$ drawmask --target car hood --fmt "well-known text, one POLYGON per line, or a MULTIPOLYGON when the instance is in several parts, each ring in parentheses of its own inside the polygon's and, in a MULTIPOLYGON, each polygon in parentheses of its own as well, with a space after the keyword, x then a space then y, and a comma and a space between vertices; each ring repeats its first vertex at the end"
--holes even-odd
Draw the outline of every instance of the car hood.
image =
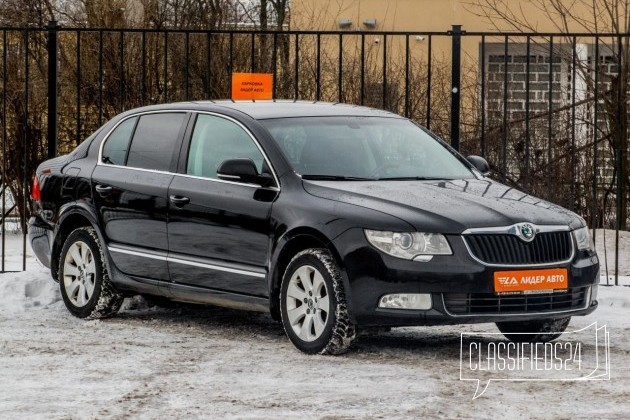
POLYGON ((577 228, 583 225, 582 219, 573 212, 494 181, 489 180, 467 179, 463 180, 431 181, 303 181, 304 188, 308 193, 318 197, 373 209, 402 219, 421 231, 458 234, 469 228, 507 226, 521 222, 527 222, 539 225, 563 225, 577 228))

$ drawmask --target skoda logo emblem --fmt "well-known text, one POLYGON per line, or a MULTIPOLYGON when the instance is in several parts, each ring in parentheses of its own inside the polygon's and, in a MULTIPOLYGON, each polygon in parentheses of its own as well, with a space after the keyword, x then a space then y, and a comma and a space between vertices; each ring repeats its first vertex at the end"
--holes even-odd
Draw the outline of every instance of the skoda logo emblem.
POLYGON ((520 233, 523 239, 528 242, 533 240, 536 232, 535 232, 534 228, 531 224, 527 223, 520 225, 520 233))

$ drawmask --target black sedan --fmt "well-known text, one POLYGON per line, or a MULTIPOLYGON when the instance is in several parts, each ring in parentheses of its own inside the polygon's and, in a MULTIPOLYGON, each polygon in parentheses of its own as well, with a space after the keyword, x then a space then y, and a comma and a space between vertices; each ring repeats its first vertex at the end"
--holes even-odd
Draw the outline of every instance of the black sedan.
POLYGON ((595 310, 599 264, 584 220, 572 212, 486 178, 489 164, 476 155, 465 159, 430 132, 407 119, 385 111, 339 104, 294 102, 184 102, 182 103, 147 107, 127 111, 108 122, 71 153, 40 164, 32 187, 36 211, 30 222, 29 237, 37 258, 50 269, 70 313, 82 318, 100 318, 115 315, 125 296, 137 294, 267 312, 282 322, 289 339, 303 352, 336 354, 345 351, 361 328, 492 322, 510 339, 520 341, 549 341, 561 335, 574 315, 586 315, 595 310))

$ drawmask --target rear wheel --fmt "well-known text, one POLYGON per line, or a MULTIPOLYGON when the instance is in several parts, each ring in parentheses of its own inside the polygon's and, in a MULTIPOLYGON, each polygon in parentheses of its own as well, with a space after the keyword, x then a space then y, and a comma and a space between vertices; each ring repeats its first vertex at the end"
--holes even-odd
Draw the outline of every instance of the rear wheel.
POLYGON ((559 338, 569 325, 571 317, 564 318, 529 321, 509 322, 498 322, 496 324, 501 333, 508 339, 513 342, 548 342, 559 338))
POLYGON ((123 301, 123 296, 114 288, 109 279, 109 274, 104 263, 104 255, 96 231, 91 227, 82 227, 73 231, 68 237, 65 242, 60 255, 58 276, 62 298, 68 310, 74 315, 80 318, 96 319, 103 318, 113 315, 118 311, 123 301))
POLYGON ((341 274, 333 258, 327 250, 313 248, 298 253, 289 264, 283 277, 280 296, 282 322, 287 335, 294 345, 303 352, 310 354, 340 354, 347 351, 356 334, 354 325, 349 319, 341 274))

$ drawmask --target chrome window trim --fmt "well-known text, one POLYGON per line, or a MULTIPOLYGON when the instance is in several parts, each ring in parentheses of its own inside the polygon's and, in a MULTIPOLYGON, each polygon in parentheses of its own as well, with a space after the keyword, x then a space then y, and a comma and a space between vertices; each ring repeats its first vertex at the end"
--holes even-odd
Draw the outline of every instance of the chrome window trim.
POLYGON ((503 317, 507 316, 511 317, 526 316, 550 315, 568 313, 580 311, 585 310, 589 308, 591 303, 591 298, 592 286, 588 286, 585 298, 585 303, 584 307, 558 311, 538 312, 528 312, 512 313, 490 314, 454 314, 448 311, 445 304, 444 293, 441 293, 442 300, 442 304, 444 311, 447 315, 455 318, 476 317, 503 317))
POLYGON ((210 269, 212 270, 244 275, 259 278, 266 278, 266 274, 262 272, 258 272, 214 264, 199 262, 162 254, 156 254, 144 251, 139 251, 121 247, 111 245, 107 247, 110 252, 119 253, 146 258, 159 260, 161 261, 186 265, 210 269))
MULTIPOLYGON (((498 264, 485 262, 475 256, 465 238, 466 235, 479 234, 511 234, 516 236, 517 228, 521 223, 518 223, 513 225, 496 227, 474 228, 466 229, 460 236, 471 258, 482 265, 490 267, 504 267, 508 268, 515 267, 519 268, 530 267, 548 267, 566 264, 572 261, 576 254, 575 244, 572 235, 570 240, 571 246, 571 253, 568 259, 549 263, 525 264, 498 264)), ((537 234, 540 233, 565 232, 571 232, 569 225, 539 225, 531 224, 535 229, 537 234)))
POLYGON ((104 164, 99 165, 113 167, 135 171, 160 174, 173 176, 177 176, 194 179, 209 181, 220 183, 235 185, 257 189, 263 189, 267 190, 280 191, 280 188, 274 186, 270 187, 263 187, 259 185, 216 179, 209 178, 185 174, 177 173, 172 172, 130 167, 118 165, 104 164))
POLYGON ((259 189, 264 187, 253 184, 218 179, 174 172, 140 168, 106 163, 102 162, 102 154, 104 145, 114 130, 122 123, 128 119, 145 115, 165 113, 184 113, 205 114, 225 119, 234 123, 244 130, 254 143, 262 155, 273 176, 276 186, 264 188, 267 189, 280 191, 280 183, 275 170, 268 157, 253 134, 241 123, 234 118, 214 112, 201 110, 185 109, 170 109, 166 110, 156 110, 140 112, 129 115, 119 121, 106 133, 99 146, 99 150, 97 160, 97 166, 104 166, 122 168, 138 171, 181 176, 190 178, 243 186, 259 189))
POLYGON ((236 175, 231 175, 223 174, 222 172, 222 176, 226 178, 239 179, 240 177, 236 175))

